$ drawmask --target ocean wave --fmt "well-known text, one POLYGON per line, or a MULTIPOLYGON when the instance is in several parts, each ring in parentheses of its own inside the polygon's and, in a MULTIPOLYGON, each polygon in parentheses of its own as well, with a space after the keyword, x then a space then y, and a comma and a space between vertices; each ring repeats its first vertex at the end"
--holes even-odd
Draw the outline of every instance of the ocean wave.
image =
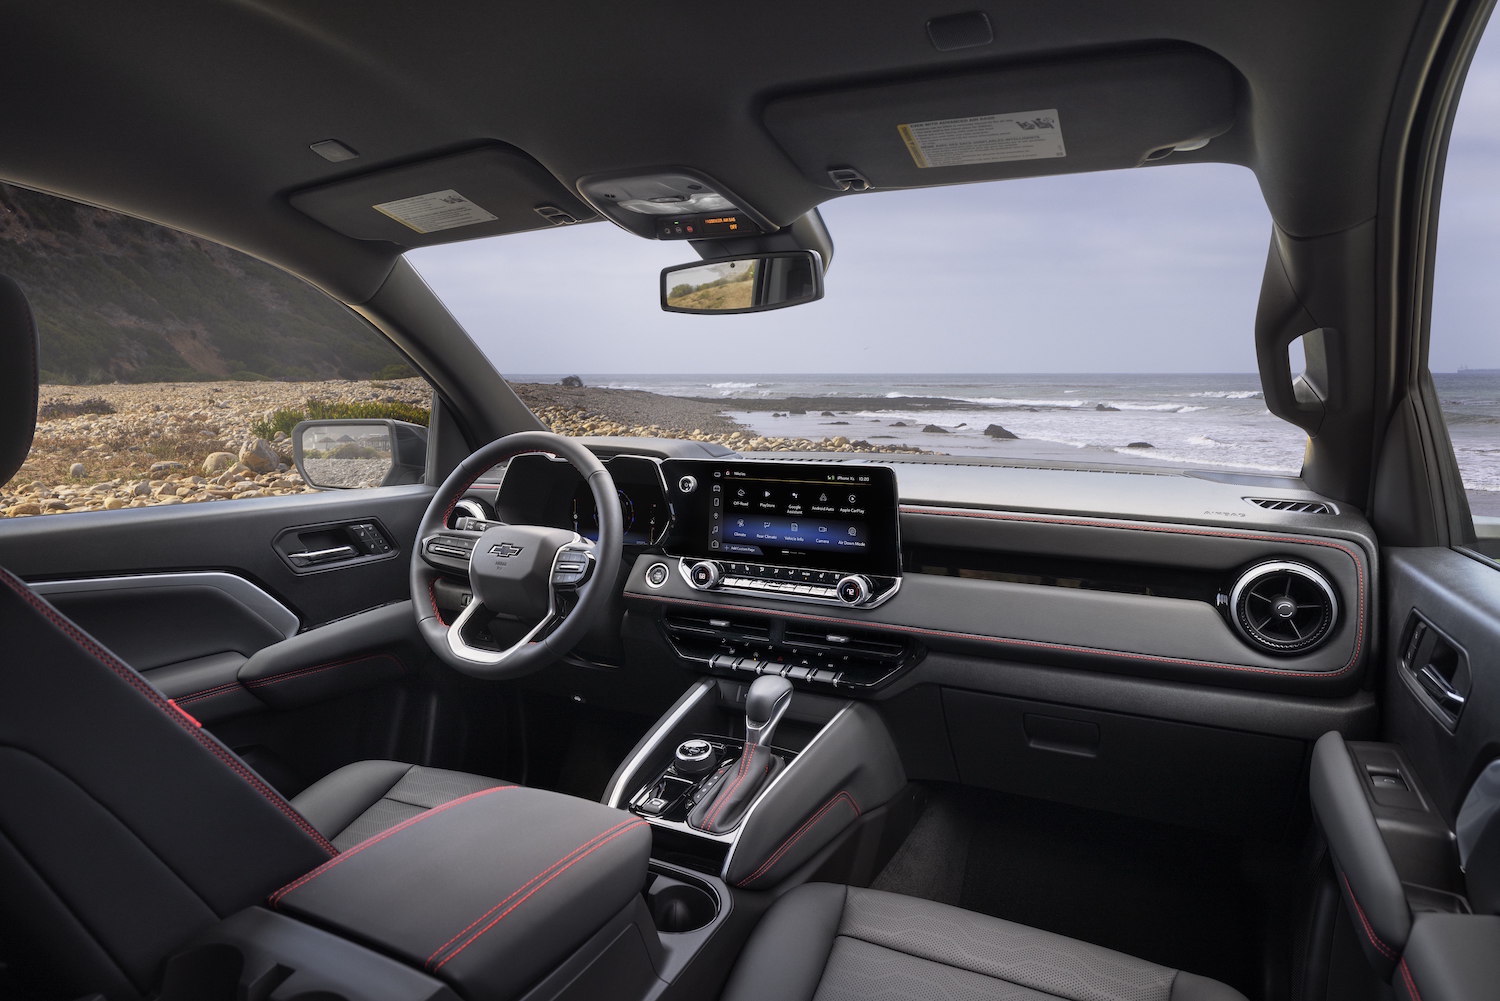
POLYGON ((1190 413, 1208 409, 1204 407, 1169 403, 1153 404, 1109 401, 1106 405, 1121 411, 1159 412, 1166 413, 1190 413))
POLYGON ((1201 447, 1232 447, 1225 443, 1205 434, 1192 436, 1186 439, 1187 443, 1193 445, 1201 447))
POLYGON ((1085 406, 1089 401, 1081 400, 1034 399, 981 397, 982 398, 959 398, 964 402, 993 407, 1028 407, 1073 409, 1085 406))
POLYGON ((718 382, 708 384, 710 388, 724 390, 749 389, 760 388, 761 384, 753 382, 738 382, 731 381, 727 382, 718 382))
POLYGON ((1188 393, 1189 397, 1233 400, 1254 399, 1262 398, 1262 392, 1254 390, 1242 390, 1240 391, 1203 391, 1188 393))

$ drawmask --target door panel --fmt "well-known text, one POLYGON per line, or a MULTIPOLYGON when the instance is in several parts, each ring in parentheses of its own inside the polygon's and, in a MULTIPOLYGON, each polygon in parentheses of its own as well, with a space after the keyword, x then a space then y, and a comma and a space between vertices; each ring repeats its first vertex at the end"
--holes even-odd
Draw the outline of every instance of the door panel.
POLYGON ((1402 745, 1450 826, 1472 781, 1487 762, 1500 755, 1500 571, 1453 550, 1391 548, 1385 552, 1389 592, 1385 692, 1387 738, 1402 745), (1439 668, 1453 671, 1452 685, 1464 689, 1462 707, 1450 729, 1449 715, 1438 711, 1429 688, 1420 681, 1420 672, 1428 666, 1428 650, 1414 650, 1415 663, 1408 654, 1415 615, 1430 626, 1455 653, 1452 661, 1439 654, 1439 668), (1459 671, 1460 660, 1468 670, 1459 671))
POLYGON ((416 632, 409 599, 407 569, 412 537, 432 492, 421 485, 276 498, 10 520, 0 523, 0 565, 30 581, 66 614, 251 761, 271 781, 291 793, 330 768, 363 757, 429 754, 436 684, 429 654, 416 632), (300 566, 287 558, 285 542, 306 526, 378 524, 390 552, 367 552, 325 567, 300 566))

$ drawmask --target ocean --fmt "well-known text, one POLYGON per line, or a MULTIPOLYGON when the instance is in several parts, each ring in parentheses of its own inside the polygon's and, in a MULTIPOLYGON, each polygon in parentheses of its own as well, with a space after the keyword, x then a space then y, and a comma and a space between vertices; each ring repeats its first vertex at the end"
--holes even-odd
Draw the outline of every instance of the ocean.
MULTIPOLYGON (((1045 374, 993 375, 975 374, 867 375, 705 374, 701 375, 584 375, 585 385, 722 401, 725 413, 760 434, 820 438, 838 435, 879 444, 905 444, 954 455, 1005 456, 1008 444, 984 434, 994 423, 1023 439, 1036 439, 1089 452, 1098 450, 1169 465, 1182 464, 1295 474, 1301 467, 1304 434, 1267 412, 1255 374, 1045 374), (797 397, 803 404, 777 405, 797 397)), ((1434 376, 1466 485, 1473 491, 1500 491, 1500 370, 1438 374, 1434 376)))

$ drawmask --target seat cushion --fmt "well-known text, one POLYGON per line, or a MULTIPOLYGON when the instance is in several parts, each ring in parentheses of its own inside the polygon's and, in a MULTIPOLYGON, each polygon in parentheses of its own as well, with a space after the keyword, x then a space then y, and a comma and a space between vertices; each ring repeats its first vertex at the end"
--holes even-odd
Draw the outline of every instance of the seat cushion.
POLYGON ((292 799, 292 805, 341 852, 421 813, 469 795, 508 784, 502 781, 467 773, 381 760, 367 760, 348 765, 329 774, 292 799))
POLYGON ((1244 1001, 1241 994, 1220 983, 1030 927, 920 899, 866 889, 814 883, 788 893, 765 915, 732 973, 723 1001, 813 1001, 853 1001, 867 998, 1037 1001, 1244 1001))

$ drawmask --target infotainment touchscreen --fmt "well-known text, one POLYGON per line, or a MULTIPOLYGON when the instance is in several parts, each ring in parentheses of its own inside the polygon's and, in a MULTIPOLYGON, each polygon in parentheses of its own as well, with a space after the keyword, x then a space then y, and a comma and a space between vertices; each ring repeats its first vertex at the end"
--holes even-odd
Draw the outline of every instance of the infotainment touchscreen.
POLYGON ((673 509, 674 529, 666 546, 672 555, 889 576, 900 573, 897 496, 894 474, 889 468, 851 464, 820 464, 732 461, 667 460, 663 465, 673 509))

